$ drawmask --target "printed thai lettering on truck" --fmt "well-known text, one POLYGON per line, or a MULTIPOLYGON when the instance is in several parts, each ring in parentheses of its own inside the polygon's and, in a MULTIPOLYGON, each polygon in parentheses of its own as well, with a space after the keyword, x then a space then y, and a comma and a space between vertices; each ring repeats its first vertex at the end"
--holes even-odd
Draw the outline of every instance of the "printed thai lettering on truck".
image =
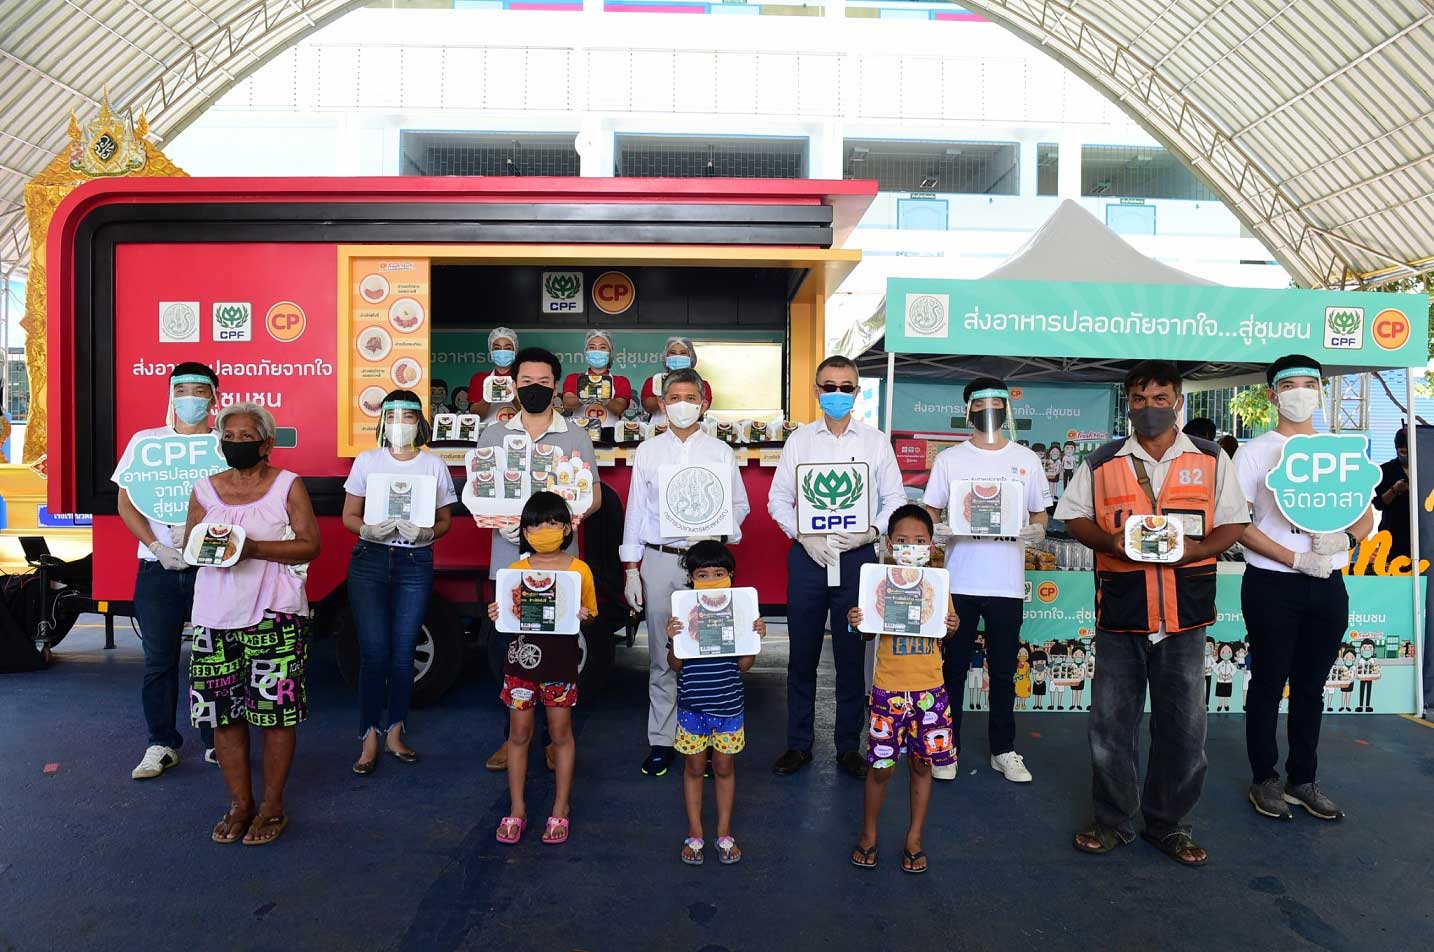
POLYGON ((283 405, 283 394, 279 392, 232 392, 220 390, 219 403, 222 408, 238 403, 250 402, 271 409, 280 409, 283 405))

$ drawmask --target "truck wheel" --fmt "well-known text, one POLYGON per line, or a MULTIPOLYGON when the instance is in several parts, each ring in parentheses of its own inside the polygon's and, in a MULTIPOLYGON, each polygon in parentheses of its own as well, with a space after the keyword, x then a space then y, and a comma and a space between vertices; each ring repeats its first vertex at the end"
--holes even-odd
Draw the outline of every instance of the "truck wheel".
MULTIPOLYGON (((581 628, 577 636, 579 645, 579 679, 580 691, 597 691, 603 686, 615 661, 615 641, 610 634, 595 634, 591 636, 581 628)), ((490 622, 485 620, 483 635, 489 670, 495 681, 501 684, 506 657, 506 636, 496 631, 490 622)))
MULTIPOLYGON (((462 620, 451 604, 436 594, 430 598, 429 607, 415 644, 413 706, 423 706, 435 702, 455 684, 461 674, 463 666, 464 643, 462 620)), ((345 680, 352 688, 357 686, 360 666, 356 629, 346 600, 333 613, 332 630, 337 640, 339 666, 345 680)))

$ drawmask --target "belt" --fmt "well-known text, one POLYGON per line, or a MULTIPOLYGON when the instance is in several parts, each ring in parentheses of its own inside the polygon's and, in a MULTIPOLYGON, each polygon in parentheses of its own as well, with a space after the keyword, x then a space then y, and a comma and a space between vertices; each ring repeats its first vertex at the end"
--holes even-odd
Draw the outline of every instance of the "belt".
POLYGON ((662 553, 678 556, 684 556, 687 552, 687 548, 645 543, 645 547, 662 553))

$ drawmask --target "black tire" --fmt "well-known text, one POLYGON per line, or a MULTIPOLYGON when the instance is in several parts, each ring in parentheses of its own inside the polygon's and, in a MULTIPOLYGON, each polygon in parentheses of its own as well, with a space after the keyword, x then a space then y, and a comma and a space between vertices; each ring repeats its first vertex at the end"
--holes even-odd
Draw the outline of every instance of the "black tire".
MULTIPOLYGON (((610 634, 591 634, 581 629, 578 636, 580 646, 579 683, 580 692, 598 691, 604 685, 615 661, 615 640, 610 634)), ((507 637, 496 631, 491 622, 484 618, 483 641, 489 671, 498 685, 502 683, 507 637)))
MULTIPOLYGON (((412 704, 419 707, 434 703, 456 683, 462 673, 464 657, 464 631, 461 617, 446 599, 432 595, 415 650, 414 682, 412 704)), ((336 637, 339 668, 349 687, 357 687, 360 664, 356 630, 347 600, 342 598, 335 606, 331 618, 330 628, 336 637)))

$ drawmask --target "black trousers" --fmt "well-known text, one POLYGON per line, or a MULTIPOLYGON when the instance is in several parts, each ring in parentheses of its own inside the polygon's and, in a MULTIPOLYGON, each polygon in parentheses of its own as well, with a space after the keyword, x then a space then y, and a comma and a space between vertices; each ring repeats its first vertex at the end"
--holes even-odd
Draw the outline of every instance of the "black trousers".
POLYGON ((1324 686, 1348 627, 1348 595, 1340 573, 1325 579, 1246 566, 1240 595, 1249 641, 1250 684, 1246 714, 1247 752, 1255 784, 1278 777, 1278 711, 1285 684, 1289 682, 1287 781, 1295 786, 1316 780, 1317 752, 1322 719, 1324 686))
POLYGON ((1012 597, 956 595, 951 598, 961 623, 946 652, 943 670, 956 744, 959 752, 965 679, 972 657, 980 623, 984 619, 985 659, 990 674, 988 737, 991 755, 996 756, 1014 750, 1014 681, 1018 646, 1023 614, 1023 599, 1012 597))

